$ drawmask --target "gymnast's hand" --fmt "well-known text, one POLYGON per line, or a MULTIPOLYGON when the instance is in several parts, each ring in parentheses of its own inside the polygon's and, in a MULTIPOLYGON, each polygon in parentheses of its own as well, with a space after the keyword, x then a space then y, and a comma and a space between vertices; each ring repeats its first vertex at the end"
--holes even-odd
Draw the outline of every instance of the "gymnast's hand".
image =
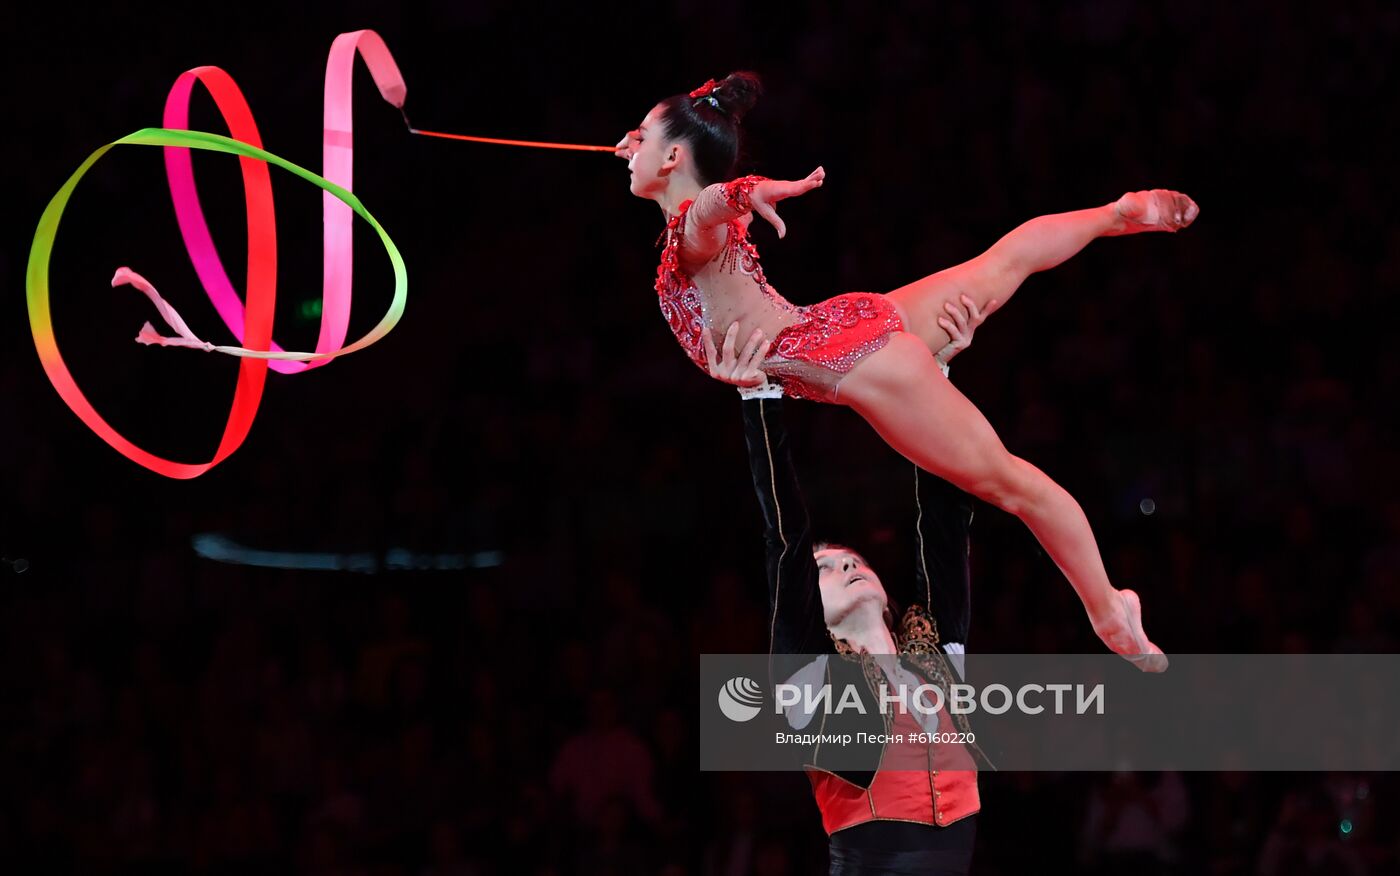
POLYGON ((936 322, 949 334, 950 342, 936 353, 935 357, 940 364, 946 367, 955 356, 971 345, 976 328, 1001 306, 999 301, 994 299, 988 302, 985 309, 979 309, 976 304, 967 294, 961 294, 961 308, 951 302, 945 302, 944 308, 950 316, 940 316, 936 322))
POLYGON ((779 238, 785 237, 785 224, 774 209, 774 205, 781 200, 804 194, 822 185, 825 175, 824 169, 819 167, 801 181, 764 180, 758 183, 751 192, 750 201, 753 211, 770 223, 777 231, 779 238))
POLYGON ((626 134, 615 146, 615 156, 624 159, 630 159, 636 143, 639 138, 639 132, 635 129, 626 134))
POLYGON ((762 330, 755 328, 741 354, 735 356, 735 341, 738 329, 737 320, 729 327, 724 338, 722 355, 717 353, 711 333, 707 328, 702 331, 708 371, 711 376, 722 382, 742 387, 758 386, 766 382, 766 374, 759 368, 772 343, 764 340, 762 330))

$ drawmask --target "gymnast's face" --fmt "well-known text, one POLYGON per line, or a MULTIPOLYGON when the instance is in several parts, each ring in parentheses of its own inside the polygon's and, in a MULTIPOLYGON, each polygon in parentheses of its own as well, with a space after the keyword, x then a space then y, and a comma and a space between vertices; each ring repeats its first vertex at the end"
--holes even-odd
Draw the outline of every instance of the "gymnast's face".
POLYGON ((654 198, 665 190, 668 176, 678 160, 679 145, 669 141, 666 135, 662 109, 658 106, 651 110, 636 129, 628 133, 626 141, 629 145, 627 157, 630 174, 630 191, 638 197, 654 198))
POLYGON ((814 552, 819 574, 819 587, 823 604, 825 620, 828 625, 837 624, 863 603, 874 602, 882 614, 889 600, 880 581, 863 557, 848 548, 834 546, 814 552))

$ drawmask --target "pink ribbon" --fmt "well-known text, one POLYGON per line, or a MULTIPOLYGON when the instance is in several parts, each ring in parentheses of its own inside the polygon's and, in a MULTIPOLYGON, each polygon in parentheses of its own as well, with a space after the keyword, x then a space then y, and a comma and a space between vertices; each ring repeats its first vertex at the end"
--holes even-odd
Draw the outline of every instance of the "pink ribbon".
MULTIPOLYGON (((401 110, 407 93, 403 78, 384 41, 372 30, 362 30, 339 35, 332 44, 326 67, 323 119, 323 178, 353 192, 353 63, 356 51, 363 58, 383 99, 401 110)), ((179 226, 197 275, 221 318, 240 343, 244 342, 245 306, 229 277, 214 245, 197 193, 189 149, 178 147, 165 147, 167 176, 179 226)), ((323 193, 323 297, 321 327, 315 352, 327 353, 342 349, 349 327, 353 265, 353 210, 344 202, 328 192, 323 193)), ((188 130, 189 104, 194 83, 200 80, 209 89, 234 138, 261 148, 260 138, 244 97, 227 73, 215 67, 198 67, 179 76, 166 101, 163 122, 164 128, 188 130)), ((330 362, 330 357, 308 361, 272 361, 269 366, 280 373, 296 373, 330 362)), ((275 244, 261 256, 268 261, 259 267, 275 272, 275 244)), ((274 341, 270 350, 280 352, 284 349, 274 341)), ((272 229, 266 226, 262 230, 272 236, 272 229)))

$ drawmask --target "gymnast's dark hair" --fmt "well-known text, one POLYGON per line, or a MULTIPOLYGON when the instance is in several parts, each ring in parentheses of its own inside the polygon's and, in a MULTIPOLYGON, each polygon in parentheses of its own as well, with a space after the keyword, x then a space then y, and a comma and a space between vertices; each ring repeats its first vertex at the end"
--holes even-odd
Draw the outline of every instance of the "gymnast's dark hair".
POLYGON ((696 92, 709 90, 705 96, 692 97, 690 93, 677 94, 661 102, 665 135, 672 140, 683 140, 690 145, 700 182, 707 185, 730 180, 735 176, 743 145, 742 118, 754 105, 763 91, 758 75, 747 71, 737 71, 717 83, 708 82, 696 92))

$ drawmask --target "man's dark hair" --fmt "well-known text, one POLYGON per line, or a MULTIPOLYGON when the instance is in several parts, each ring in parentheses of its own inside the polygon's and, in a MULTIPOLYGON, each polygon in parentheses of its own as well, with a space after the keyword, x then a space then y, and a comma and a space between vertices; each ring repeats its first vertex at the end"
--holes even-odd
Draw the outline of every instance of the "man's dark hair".
MULTIPOLYGON (((813 553, 830 550, 847 552, 855 556, 868 567, 873 568, 863 554, 847 545, 841 543, 828 541, 816 541, 813 546, 813 553)), ((892 631, 896 631, 896 624, 901 615, 900 606, 890 595, 887 588, 885 590, 887 603, 884 614, 885 623, 892 631)))

